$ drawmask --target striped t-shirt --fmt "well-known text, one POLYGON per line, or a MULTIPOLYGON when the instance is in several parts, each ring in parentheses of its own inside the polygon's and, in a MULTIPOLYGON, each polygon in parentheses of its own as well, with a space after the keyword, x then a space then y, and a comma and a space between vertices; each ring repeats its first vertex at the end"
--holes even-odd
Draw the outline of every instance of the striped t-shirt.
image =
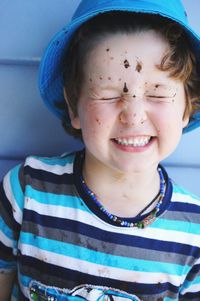
MULTIPOLYGON (((80 178, 84 153, 80 152, 59 157, 47 158, 29 156, 24 163, 11 170, 5 177, 0 188, 0 272, 7 272, 13 269, 17 270, 18 278, 13 289, 12 300, 63 300, 84 300, 95 301, 100 300, 123 301, 162 301, 182 300, 200 301, 200 200, 179 187, 170 180, 164 170, 167 186, 167 190, 157 218, 153 223, 143 229, 132 227, 123 227, 115 224, 103 213, 82 187, 80 178)), ((138 216, 130 220, 135 223, 145 216, 138 216)))

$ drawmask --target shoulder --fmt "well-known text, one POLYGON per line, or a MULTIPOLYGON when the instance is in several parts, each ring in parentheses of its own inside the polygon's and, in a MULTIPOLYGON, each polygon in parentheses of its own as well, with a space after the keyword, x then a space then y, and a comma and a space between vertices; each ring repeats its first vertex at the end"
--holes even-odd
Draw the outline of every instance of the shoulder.
POLYGON ((29 173, 29 171, 31 171, 35 173, 39 173, 44 172, 56 174, 56 175, 69 174, 73 173, 73 169, 74 163, 76 156, 77 153, 70 153, 68 154, 64 154, 60 156, 48 157, 35 156, 31 156, 27 157, 23 165, 25 174, 29 173))
POLYGON ((172 181, 173 186, 173 190, 172 201, 179 202, 185 204, 189 204, 193 205, 198 206, 200 207, 200 196, 198 196, 189 191, 181 186, 178 185, 173 182, 172 181))

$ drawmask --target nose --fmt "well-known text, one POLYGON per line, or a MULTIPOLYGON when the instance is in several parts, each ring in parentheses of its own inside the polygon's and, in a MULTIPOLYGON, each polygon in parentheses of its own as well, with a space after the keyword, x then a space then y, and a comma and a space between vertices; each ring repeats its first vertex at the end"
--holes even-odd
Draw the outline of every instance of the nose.
POLYGON ((142 124, 146 121, 147 117, 147 114, 145 106, 143 101, 140 97, 140 99, 133 98, 133 100, 126 101, 123 105, 123 107, 119 115, 119 119, 122 124, 129 126, 133 126, 142 124))

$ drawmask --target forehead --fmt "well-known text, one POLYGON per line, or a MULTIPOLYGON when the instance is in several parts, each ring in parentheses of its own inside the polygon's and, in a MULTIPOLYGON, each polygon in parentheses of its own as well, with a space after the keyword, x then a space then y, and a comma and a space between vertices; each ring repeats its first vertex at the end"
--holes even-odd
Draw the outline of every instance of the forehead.
POLYGON ((109 34, 97 40, 93 47, 89 52, 86 59, 84 67, 87 69, 87 72, 104 72, 108 71, 112 67, 122 67, 122 71, 124 68, 128 70, 136 61, 140 61, 144 65, 148 66, 151 65, 156 67, 161 61, 165 53, 169 46, 168 43, 161 34, 153 30, 147 30, 145 31, 140 31, 132 33, 119 33, 109 34))

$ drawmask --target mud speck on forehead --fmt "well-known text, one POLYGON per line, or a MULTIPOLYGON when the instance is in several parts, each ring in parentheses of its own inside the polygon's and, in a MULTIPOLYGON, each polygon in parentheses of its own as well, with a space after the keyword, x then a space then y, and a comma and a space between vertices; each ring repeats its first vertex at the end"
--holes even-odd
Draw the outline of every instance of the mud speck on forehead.
POLYGON ((142 68, 142 62, 138 61, 137 62, 135 70, 139 73, 141 72, 142 68))
POLYGON ((129 92, 128 91, 128 89, 125 81, 123 91, 125 93, 129 92))
POLYGON ((124 66, 125 68, 129 68, 130 66, 130 65, 127 59, 125 60, 124 61, 124 66))

